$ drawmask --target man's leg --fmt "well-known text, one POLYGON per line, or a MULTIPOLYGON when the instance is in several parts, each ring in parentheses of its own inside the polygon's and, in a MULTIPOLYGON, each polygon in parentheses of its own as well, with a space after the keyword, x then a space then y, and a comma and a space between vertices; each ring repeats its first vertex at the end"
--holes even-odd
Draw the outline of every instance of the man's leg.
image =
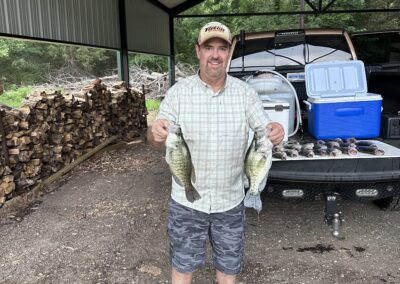
POLYGON ((206 249, 205 245, 208 238, 209 225, 208 214, 188 208, 177 203, 171 199, 169 203, 169 209, 170 209, 167 229, 170 241, 170 258, 172 266, 172 284, 191 283, 193 272, 205 264, 205 259, 206 249))
POLYGON ((190 284, 192 280, 192 277, 193 273, 182 273, 178 272, 173 266, 172 271, 172 284, 190 284))
POLYGON ((218 284, 228 284, 235 283, 237 275, 241 272, 243 264, 244 242, 245 218, 245 214, 243 202, 234 208, 225 212, 211 214, 210 240, 213 250, 213 258, 218 284))
POLYGON ((216 275, 217 283, 220 284, 235 284, 236 282, 236 275, 229 275, 219 271, 220 270, 216 270, 216 275))

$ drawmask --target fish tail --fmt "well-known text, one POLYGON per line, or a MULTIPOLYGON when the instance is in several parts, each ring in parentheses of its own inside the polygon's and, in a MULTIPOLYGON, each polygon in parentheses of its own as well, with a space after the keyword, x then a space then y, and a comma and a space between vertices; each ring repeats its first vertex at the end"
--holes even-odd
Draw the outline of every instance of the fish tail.
POLYGON ((201 197, 199 193, 197 191, 193 186, 189 186, 185 191, 186 197, 188 201, 192 203, 196 200, 199 200, 201 197))
POLYGON ((262 209, 262 204, 260 194, 255 194, 255 195, 251 193, 251 190, 248 190, 244 199, 244 206, 248 208, 253 208, 259 213, 262 209))

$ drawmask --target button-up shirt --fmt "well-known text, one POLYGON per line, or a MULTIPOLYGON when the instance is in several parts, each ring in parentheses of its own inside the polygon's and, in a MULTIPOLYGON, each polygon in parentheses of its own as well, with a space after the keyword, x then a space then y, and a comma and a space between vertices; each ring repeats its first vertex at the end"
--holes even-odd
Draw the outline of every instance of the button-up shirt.
POLYGON ((246 83, 234 77, 227 75, 224 87, 216 93, 200 79, 199 75, 193 75, 180 81, 170 88, 160 106, 159 112, 156 119, 166 119, 181 126, 184 139, 188 146, 191 156, 194 173, 193 185, 202 198, 191 203, 187 200, 184 189, 172 179, 172 185, 171 198, 182 205, 207 213, 224 212, 237 206, 244 199, 244 185, 243 181, 244 167, 244 161, 248 144, 249 128, 256 132, 263 131, 269 120, 256 91, 246 83))

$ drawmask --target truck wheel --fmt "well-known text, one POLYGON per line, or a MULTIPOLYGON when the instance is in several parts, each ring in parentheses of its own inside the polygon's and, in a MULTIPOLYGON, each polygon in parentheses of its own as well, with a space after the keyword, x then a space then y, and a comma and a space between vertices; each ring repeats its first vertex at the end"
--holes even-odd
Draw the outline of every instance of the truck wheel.
POLYGON ((394 197, 390 197, 384 198, 374 201, 376 205, 380 208, 384 210, 395 211, 400 211, 400 197, 396 196, 394 197))

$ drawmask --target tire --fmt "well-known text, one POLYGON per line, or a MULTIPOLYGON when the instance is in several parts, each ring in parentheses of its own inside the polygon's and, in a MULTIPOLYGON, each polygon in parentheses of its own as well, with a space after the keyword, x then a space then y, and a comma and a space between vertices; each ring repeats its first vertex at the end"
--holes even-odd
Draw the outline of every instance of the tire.
POLYGON ((384 198, 374 201, 375 204, 380 208, 384 210, 393 211, 400 211, 400 197, 396 196, 394 197, 390 197, 384 198))

